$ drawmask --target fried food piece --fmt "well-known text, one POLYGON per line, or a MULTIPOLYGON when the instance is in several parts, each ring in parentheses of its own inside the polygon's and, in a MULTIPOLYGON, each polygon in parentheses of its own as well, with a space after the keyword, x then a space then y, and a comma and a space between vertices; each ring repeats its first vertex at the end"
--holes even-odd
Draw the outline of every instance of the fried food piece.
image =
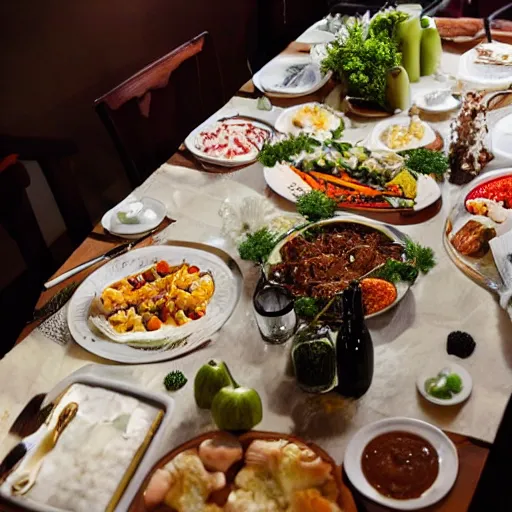
POLYGON ((233 436, 226 435, 220 438, 204 440, 199 447, 199 457, 207 469, 211 471, 218 471, 225 472, 236 462, 240 461, 243 456, 243 450, 239 441, 233 436))
POLYGON ((496 232, 494 228, 490 228, 475 220, 469 220, 455 235, 451 240, 452 244, 457 251, 464 255, 474 257, 483 257, 489 250, 489 241, 496 236, 496 232))

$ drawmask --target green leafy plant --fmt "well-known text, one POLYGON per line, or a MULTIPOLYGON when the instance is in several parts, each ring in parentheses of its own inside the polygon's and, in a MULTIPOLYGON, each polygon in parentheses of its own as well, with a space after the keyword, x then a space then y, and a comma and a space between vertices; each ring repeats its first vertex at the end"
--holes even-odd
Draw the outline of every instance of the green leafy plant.
POLYGON ((397 24, 408 19, 409 15, 403 11, 391 10, 393 11, 384 12, 377 14, 372 21, 369 28, 370 33, 374 36, 384 36, 391 39, 393 38, 397 24))
POLYGON ((422 148, 416 148, 418 149, 405 150, 398 153, 405 158, 406 165, 409 169, 420 174, 433 174, 438 177, 443 177, 449 168, 449 160, 443 153, 422 148))
POLYGON ((277 237, 273 234, 266 227, 247 235, 244 241, 242 241, 238 247, 239 254, 242 259, 252 261, 256 263, 262 263, 266 260, 273 249, 277 241, 277 237))
POLYGON ((419 275, 419 271, 413 265, 395 260, 391 259, 388 259, 383 266, 376 270, 372 275, 372 276, 380 278, 393 283, 404 281, 413 283, 419 275))
POLYGON ((324 193, 318 190, 312 190, 300 196, 297 201, 297 211, 310 221, 315 222, 324 219, 331 218, 334 214, 337 208, 336 201, 329 197, 324 193))
POLYGON ((262 148, 258 156, 259 162, 266 167, 272 167, 278 163, 283 162, 289 162, 292 157, 303 151, 310 153, 321 144, 317 140, 305 134, 301 134, 297 136, 291 136, 288 138, 275 143, 265 143, 262 148))
POLYGON ((383 18, 370 29, 366 37, 362 23, 357 23, 353 26, 347 27, 348 37, 343 40, 337 39, 328 46, 326 58, 322 61, 322 70, 327 71, 332 71, 338 80, 345 85, 348 95, 374 101, 384 108, 386 104, 385 95, 387 70, 401 64, 401 54, 396 43, 389 35, 388 22, 383 18))
POLYGON ((181 389, 186 384, 188 380, 182 372, 178 370, 174 370, 167 374, 164 379, 164 385, 167 391, 175 391, 181 389))

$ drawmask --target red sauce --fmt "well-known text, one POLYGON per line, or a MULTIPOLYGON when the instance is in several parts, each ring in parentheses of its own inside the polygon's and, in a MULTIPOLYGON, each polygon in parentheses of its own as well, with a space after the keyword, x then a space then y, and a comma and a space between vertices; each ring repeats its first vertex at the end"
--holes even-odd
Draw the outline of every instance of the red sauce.
POLYGON ((481 198, 497 201, 497 202, 502 201, 505 208, 512 208, 512 176, 504 176, 482 184, 476 187, 467 195, 466 200, 481 198))
POLYGON ((434 447, 427 441, 421 437, 408 432, 395 431, 378 436, 368 443, 363 452, 361 463, 363 472, 367 480, 377 491, 385 496, 396 499, 411 499, 420 497, 426 490, 430 488, 436 479, 439 472, 439 464, 438 455, 434 447))

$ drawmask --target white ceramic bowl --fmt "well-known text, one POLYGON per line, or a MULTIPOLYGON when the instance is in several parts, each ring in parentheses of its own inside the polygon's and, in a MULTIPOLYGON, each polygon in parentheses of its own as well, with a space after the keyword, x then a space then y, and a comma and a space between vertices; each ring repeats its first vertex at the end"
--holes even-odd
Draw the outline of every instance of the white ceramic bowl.
POLYGON ((458 472, 458 454, 455 446, 449 438, 439 429, 430 424, 420 420, 402 417, 397 417, 378 421, 362 428, 352 437, 346 449, 343 464, 346 474, 354 486, 365 496, 382 505, 399 510, 415 510, 432 505, 444 497, 451 489, 456 479, 458 472), (376 437, 394 431, 400 431, 415 434, 423 438, 433 445, 439 455, 439 473, 432 486, 423 493, 419 498, 400 500, 387 497, 379 493, 367 480, 362 471, 361 461, 363 452, 368 443, 376 437))

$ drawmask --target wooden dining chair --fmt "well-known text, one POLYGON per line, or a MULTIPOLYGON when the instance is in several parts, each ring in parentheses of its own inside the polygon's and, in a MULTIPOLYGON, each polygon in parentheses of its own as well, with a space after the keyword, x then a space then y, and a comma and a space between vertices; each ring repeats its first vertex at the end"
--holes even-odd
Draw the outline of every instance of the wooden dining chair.
MULTIPOLYGON (((31 316, 34 307, 41 291, 43 282, 51 273, 54 269, 54 263, 50 252, 45 242, 29 200, 26 189, 30 184, 30 178, 23 164, 17 161, 17 155, 8 155, 0 159, 0 224, 9 236, 15 243, 25 265, 25 271, 0 290, 0 310, 4 319, 2 334, 0 341, 0 358, 11 348, 25 323, 31 316)), ((7 249, 3 247, 0 253, 0 261, 8 256, 2 252, 7 249)), ((4 261, 3 272, 9 273, 10 269, 6 266, 4 261)))
POLYGON ((218 59, 211 37, 208 32, 204 32, 149 65, 109 92, 95 101, 95 108, 113 140, 133 187, 139 185, 177 150, 189 132, 225 103, 223 82, 218 59))

